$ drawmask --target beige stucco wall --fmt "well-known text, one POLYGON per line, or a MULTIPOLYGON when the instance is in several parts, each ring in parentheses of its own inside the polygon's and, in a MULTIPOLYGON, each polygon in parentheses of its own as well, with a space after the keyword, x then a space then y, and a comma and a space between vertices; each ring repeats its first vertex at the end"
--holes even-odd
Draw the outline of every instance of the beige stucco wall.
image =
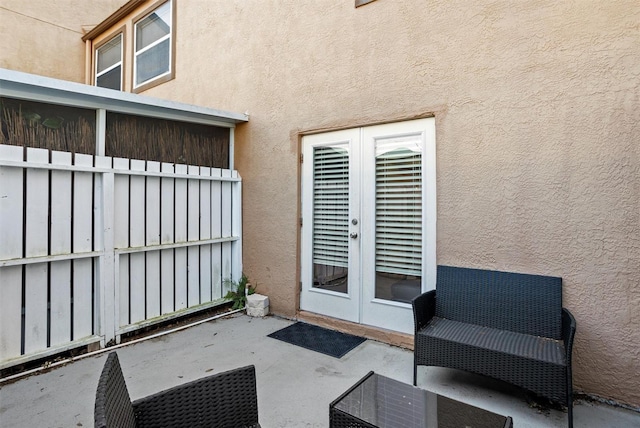
POLYGON ((448 1, 380 0, 355 10, 353 0, 291 0, 197 1, 197 7, 178 0, 176 39, 176 79, 149 90, 144 94, 251 114, 250 123, 239 126, 236 136, 236 164, 244 179, 244 269, 262 292, 270 296, 273 312, 292 317, 297 311, 299 214, 299 136, 301 132, 371 124, 435 113, 437 128, 437 263, 560 276, 564 278, 564 303, 576 316, 578 328, 574 356, 575 388, 640 407, 640 203, 640 4, 637 0, 519 1, 448 1))
POLYGON ((437 120, 437 263, 561 276, 564 280, 564 303, 576 316, 578 328, 574 356, 574 381, 577 389, 640 406, 640 209, 640 4, 636 0, 559 2, 551 1, 451 1, 380 0, 355 10, 351 0, 199 2, 198 7, 178 7, 176 79, 147 92, 152 95, 225 109, 250 112, 250 123, 237 129, 236 164, 244 178, 244 269, 271 299, 273 312, 289 316, 296 314, 298 278, 298 136, 301 131, 366 124, 433 113, 437 120))
POLYGON ((85 45, 82 39, 83 31, 91 28, 106 18, 122 4, 123 0, 102 0, 89 2, 85 0, 27 1, 20 0, 0 0, 0 68, 4 68, 77 82, 84 82, 85 45))

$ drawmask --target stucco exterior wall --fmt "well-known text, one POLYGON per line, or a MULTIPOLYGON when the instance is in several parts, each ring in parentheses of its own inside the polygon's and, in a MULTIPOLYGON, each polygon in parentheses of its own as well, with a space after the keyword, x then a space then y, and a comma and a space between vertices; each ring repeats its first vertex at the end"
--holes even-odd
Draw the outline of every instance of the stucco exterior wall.
POLYGON ((640 4, 636 0, 522 1, 446 1, 380 0, 355 10, 353 0, 293 0, 197 1, 197 8, 183 0, 177 0, 176 79, 144 92, 153 96, 250 114, 250 122, 237 128, 235 162, 244 180, 244 269, 270 299, 272 312, 293 317, 298 306, 299 172, 299 145, 302 132, 372 124, 432 114, 436 116, 437 148, 437 263, 558 276, 564 278, 564 303, 576 317, 578 329, 574 354, 574 382, 577 389, 640 407, 640 191, 640 4))
POLYGON ((0 67, 65 80, 84 83, 85 45, 81 39, 85 31, 91 28, 106 18, 122 4, 123 0, 103 0, 92 2, 89 8, 86 0, 39 1, 0 0, 0 67))
POLYGON ((197 8, 178 7, 176 80, 148 91, 151 95, 251 114, 250 123, 239 127, 236 138, 236 164, 244 179, 244 264, 246 272, 270 298, 273 312, 289 316, 297 312, 298 261, 299 132, 363 125, 434 113, 437 121, 437 263, 560 276, 564 278, 564 303, 577 318, 578 330, 574 355, 574 377, 576 389, 640 406, 640 194, 640 4, 636 0, 559 2, 545 1, 422 2, 381 0, 355 10, 353 1, 255 1, 202 1, 197 8))

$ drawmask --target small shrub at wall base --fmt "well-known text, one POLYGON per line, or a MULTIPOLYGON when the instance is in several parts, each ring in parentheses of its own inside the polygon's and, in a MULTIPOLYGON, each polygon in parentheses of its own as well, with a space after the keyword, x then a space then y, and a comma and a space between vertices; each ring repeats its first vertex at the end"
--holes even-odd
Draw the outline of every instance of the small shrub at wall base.
POLYGON ((255 293, 256 286, 252 286, 249 282, 248 278, 244 273, 239 281, 234 281, 230 279, 226 279, 224 282, 226 286, 230 288, 230 291, 224 297, 233 301, 232 309, 234 310, 243 308, 246 306, 247 296, 255 293))

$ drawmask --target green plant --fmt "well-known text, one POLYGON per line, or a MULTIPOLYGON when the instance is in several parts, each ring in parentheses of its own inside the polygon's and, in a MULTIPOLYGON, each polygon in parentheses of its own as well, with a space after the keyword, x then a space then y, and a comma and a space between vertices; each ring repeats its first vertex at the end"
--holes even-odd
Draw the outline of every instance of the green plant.
POLYGON ((247 296, 255 293, 256 286, 252 286, 249 282, 248 277, 243 273, 239 281, 235 281, 228 279, 224 280, 224 284, 228 287, 230 287, 230 289, 224 297, 233 301, 232 309, 243 309, 246 305, 247 296))

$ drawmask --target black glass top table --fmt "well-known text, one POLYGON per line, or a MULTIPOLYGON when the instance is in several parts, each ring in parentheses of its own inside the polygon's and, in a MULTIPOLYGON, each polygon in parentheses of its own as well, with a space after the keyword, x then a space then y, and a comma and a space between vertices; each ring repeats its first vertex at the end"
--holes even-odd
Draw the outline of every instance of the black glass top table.
POLYGON ((373 427, 386 428, 512 428, 512 418, 496 414, 480 408, 465 404, 407 384, 371 372, 330 404, 330 427, 368 428, 373 427))

